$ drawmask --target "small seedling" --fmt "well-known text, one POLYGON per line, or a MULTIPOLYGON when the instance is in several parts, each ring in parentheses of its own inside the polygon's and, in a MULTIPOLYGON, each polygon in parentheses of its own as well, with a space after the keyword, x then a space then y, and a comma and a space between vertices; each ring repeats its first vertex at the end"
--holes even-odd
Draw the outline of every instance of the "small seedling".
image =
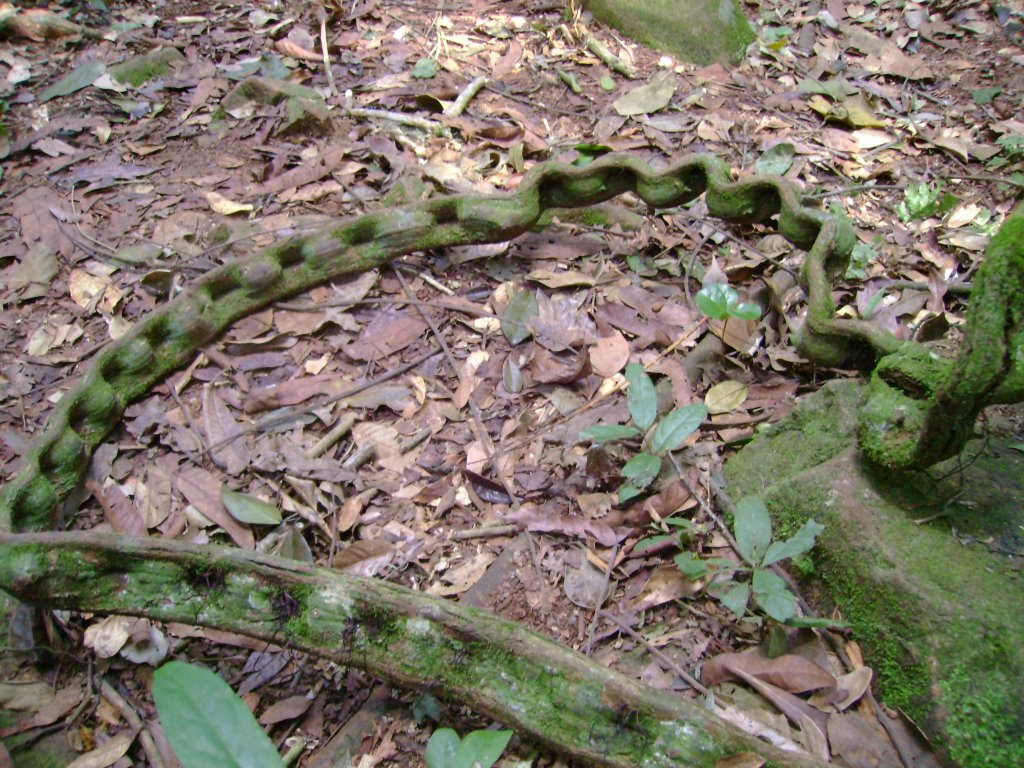
POLYGON ((659 474, 663 457, 681 447, 707 416, 707 407, 702 404, 693 404, 675 409, 658 420, 656 390, 651 379, 639 364, 631 364, 626 367, 625 376, 629 386, 627 390, 627 403, 632 423, 625 425, 596 425, 581 431, 580 437, 597 443, 641 438, 643 450, 630 458, 622 468, 621 473, 626 482, 618 489, 618 502, 623 503, 643 493, 659 474))
POLYGON ((756 320, 760 318, 761 311, 757 304, 741 301, 738 292, 726 283, 712 283, 705 286, 698 291, 695 298, 698 309, 705 315, 715 320, 725 320, 731 317, 747 320, 756 320))
POLYGON ((455 731, 448 728, 435 730, 427 744, 425 757, 428 768, 491 768, 498 760, 513 735, 511 731, 476 730, 470 733, 461 740, 455 731))
MULTIPOLYGON (((791 538, 781 541, 773 541, 770 516, 767 508, 759 496, 744 497, 737 505, 734 522, 734 532, 738 550, 743 562, 739 564, 725 558, 702 558, 689 551, 683 551, 674 558, 674 563, 684 575, 694 580, 708 579, 708 591, 739 617, 745 617, 752 599, 757 609, 769 618, 791 626, 811 627, 834 626, 834 621, 796 616, 796 600, 783 579, 770 570, 770 566, 783 560, 800 556, 810 550, 825 527, 810 519, 791 538)), ((671 526, 686 534, 694 527, 689 520, 669 518, 661 521, 661 530, 668 531, 671 526)), ((637 544, 649 546, 666 539, 670 534, 665 533, 637 544)), ((678 533, 670 535, 678 540, 678 533)))

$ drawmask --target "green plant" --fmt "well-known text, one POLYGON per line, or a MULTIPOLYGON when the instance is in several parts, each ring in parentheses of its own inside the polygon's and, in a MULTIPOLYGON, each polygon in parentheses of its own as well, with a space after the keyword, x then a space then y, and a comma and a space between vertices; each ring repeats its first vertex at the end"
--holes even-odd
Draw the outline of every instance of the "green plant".
POLYGON ((167 738, 184 768, 284 768, 284 762, 247 707, 232 689, 217 675, 204 667, 171 660, 154 672, 153 699, 167 738))
POLYGON ((643 493, 659 474, 663 457, 672 451, 678 450, 708 415, 705 404, 693 404, 675 409, 658 420, 657 394, 652 380, 645 372, 642 365, 631 364, 626 367, 625 376, 629 386, 627 390, 627 403, 632 423, 624 425, 599 424, 582 430, 579 437, 598 443, 619 440, 641 438, 642 450, 627 461, 621 469, 621 475, 625 481, 618 489, 619 502, 623 503, 643 493))
POLYGON ((501 731, 479 730, 471 732, 462 740, 454 730, 447 728, 435 730, 428 742, 425 755, 428 768, 491 768, 502 754, 512 736, 512 731, 501 731))
POLYGON ((696 303, 699 310, 705 315, 713 319, 722 320, 732 317, 748 320, 756 320, 760 317, 761 311, 757 304, 741 302, 738 292, 726 283, 711 283, 701 288, 696 295, 696 303))
MULTIPOLYGON (((739 617, 745 616, 752 598, 757 608, 771 619, 793 626, 833 626, 835 622, 820 619, 796 617, 796 598, 782 578, 770 570, 770 566, 783 560, 803 555, 813 547, 817 536, 825 529, 811 518, 791 537, 782 541, 773 541, 770 516, 767 507, 758 496, 742 498, 737 505, 734 517, 734 532, 738 552, 743 562, 739 563, 723 558, 700 558, 692 552, 684 550, 673 559, 681 572, 691 579, 708 579, 708 591, 739 617)), ((693 526, 688 519, 669 518, 661 521, 664 532, 673 527, 687 533, 693 526)), ((667 533, 640 543, 648 545, 665 540, 667 533)))

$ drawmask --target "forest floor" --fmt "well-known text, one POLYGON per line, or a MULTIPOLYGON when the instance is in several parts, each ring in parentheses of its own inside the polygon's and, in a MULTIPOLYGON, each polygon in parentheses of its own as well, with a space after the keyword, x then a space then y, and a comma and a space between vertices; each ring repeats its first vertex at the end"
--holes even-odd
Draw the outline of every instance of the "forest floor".
MULTIPOLYGON (((860 242, 836 299, 840 315, 868 317, 902 338, 956 340, 970 279, 990 238, 1024 186, 1024 55, 1019 4, 994 9, 984 2, 755 3, 744 6, 760 37, 737 67, 683 65, 549 2, 464 0, 309 4, 170 2, 73 4, 69 19, 107 33, 97 38, 9 33, 0 46, 0 222, 0 474, 9 478, 55 402, 98 348, 213 266, 297 232, 425 195, 512 190, 533 164, 546 159, 581 165, 608 151, 627 152, 660 167, 694 152, 712 152, 739 173, 780 173, 825 205, 842 205, 856 226, 860 242), (284 78, 320 91, 331 111, 289 126, 282 106, 254 103, 224 111, 222 101, 246 76, 284 78), (135 87, 119 84, 107 68, 160 47, 180 53, 168 70, 135 87), (584 46, 586 29, 633 71, 632 79, 612 69, 584 46), (489 79, 459 116, 444 111, 480 75, 489 79), (320 50, 322 31, 328 43, 330 78, 320 50)), ((805 302, 791 279, 802 255, 766 228, 728 226, 707 217, 705 204, 652 212, 628 194, 601 220, 582 218, 504 244, 411 255, 393 267, 320 287, 246 318, 184 370, 129 409, 121 430, 94 457, 90 485, 68 526, 257 548, 471 602, 536 629, 654 687, 699 698, 675 669, 698 673, 711 659, 765 644, 771 624, 753 608, 739 617, 673 564, 677 549, 636 547, 673 517, 691 519, 690 552, 737 560, 707 510, 723 462, 762 427, 787 415, 798 395, 848 371, 814 369, 791 345, 805 302), (620 468, 636 449, 624 443, 594 447, 580 431, 630 419, 625 395, 609 394, 630 361, 646 364, 667 407, 706 403, 712 411, 683 452, 680 473, 619 504, 620 468), (759 320, 710 323, 693 300, 710 271, 763 309, 759 320), (221 503, 221 487, 270 503, 263 525, 237 519, 221 503), (352 427, 321 454, 309 450, 349 415, 352 427), (500 318, 524 320, 532 334, 523 340, 500 318), (293 417, 268 429, 260 425, 284 407, 293 417)), ((235 688, 277 744, 302 737, 301 765, 416 766, 436 720, 463 732, 491 724, 288 649, 190 626, 153 626, 144 620, 53 614, 36 658, 7 654, 0 692, 26 719, 5 734, 62 744, 91 766, 150 764, 125 710, 140 716, 168 767, 174 765, 149 693, 154 665, 169 657, 206 663, 235 688), (104 695, 101 678, 121 694, 104 695)), ((867 725, 833 744, 833 755, 855 768, 899 760, 874 710, 863 698, 849 709, 867 725)), ((726 680, 715 692, 799 744, 799 730, 753 692, 726 680)), ((833 675, 854 673, 806 631, 789 639, 833 675)), ((558 760, 516 739, 506 752, 507 765, 559 766, 558 760)), ((863 668, 855 637, 834 634, 850 659, 863 668)))

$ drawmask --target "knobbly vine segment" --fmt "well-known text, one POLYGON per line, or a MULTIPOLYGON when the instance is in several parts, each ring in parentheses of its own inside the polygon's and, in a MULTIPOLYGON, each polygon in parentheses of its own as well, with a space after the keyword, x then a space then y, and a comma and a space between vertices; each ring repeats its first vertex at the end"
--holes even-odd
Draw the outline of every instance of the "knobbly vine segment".
POLYGON ((0 493, 0 530, 41 530, 54 527, 63 501, 81 480, 92 451, 118 424, 126 407, 177 368, 184 366, 233 322, 270 303, 339 276, 365 271, 414 251, 509 240, 534 227, 546 209, 592 206, 631 191, 653 208, 668 208, 691 201, 705 193, 710 214, 733 223, 763 222, 778 214, 778 231, 796 246, 809 250, 802 274, 810 295, 810 313, 800 342, 807 355, 830 364, 892 352, 899 344, 867 322, 835 320, 830 281, 844 272, 855 237, 848 219, 804 206, 796 186, 775 175, 754 175, 732 182, 726 163, 710 155, 694 155, 658 172, 634 157, 613 154, 582 168, 553 163, 538 164, 514 192, 502 195, 463 195, 434 198, 412 206, 367 214, 306 236, 292 238, 204 274, 188 291, 138 322, 127 334, 107 345, 92 361, 82 380, 61 399, 42 434, 24 457, 21 471, 0 493))

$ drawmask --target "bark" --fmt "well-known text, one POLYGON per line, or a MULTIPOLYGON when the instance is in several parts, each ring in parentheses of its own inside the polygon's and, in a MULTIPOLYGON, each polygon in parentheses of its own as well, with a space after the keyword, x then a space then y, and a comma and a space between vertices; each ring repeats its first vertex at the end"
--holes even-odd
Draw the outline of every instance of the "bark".
POLYGON ((807 768, 824 765, 805 755, 784 752, 736 728, 705 707, 647 687, 586 658, 533 631, 483 612, 377 580, 355 577, 285 559, 257 555, 236 549, 89 533, 40 533, 36 534, 0 534, 0 588, 29 603, 47 608, 144 616, 155 620, 183 622, 240 633, 364 669, 403 688, 425 691, 473 708, 556 752, 589 765, 616 768, 713 768, 724 758, 742 753, 758 754, 767 765, 807 768))

